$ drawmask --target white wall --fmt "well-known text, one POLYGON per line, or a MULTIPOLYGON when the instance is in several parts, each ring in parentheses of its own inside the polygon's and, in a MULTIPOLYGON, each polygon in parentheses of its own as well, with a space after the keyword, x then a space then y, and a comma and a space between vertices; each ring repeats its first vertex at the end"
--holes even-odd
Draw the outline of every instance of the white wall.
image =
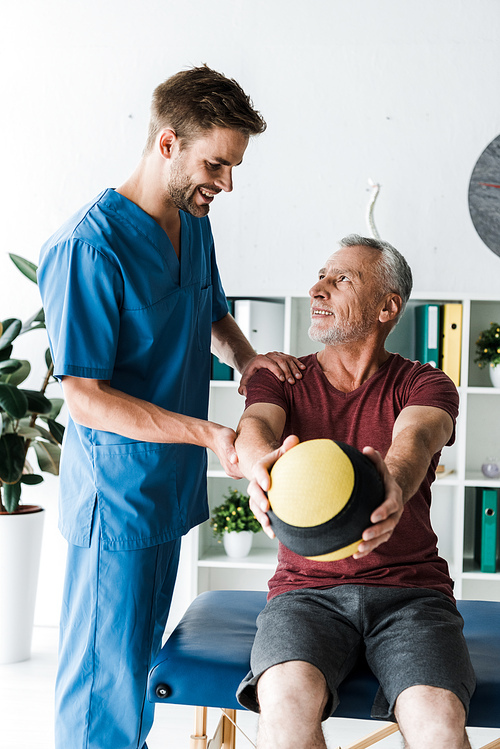
MULTIPOLYGON (((211 213, 224 283, 229 293, 304 293, 338 237, 352 231, 367 233, 365 217, 369 177, 382 185, 375 216, 380 233, 404 252, 414 270, 416 288, 427 291, 446 290, 499 294, 500 259, 486 248, 474 231, 467 208, 468 181, 475 162, 486 145, 500 133, 500 5, 497 0, 266 0, 184 0, 183 4, 157 0, 29 0, 3 4, 0 14, 0 165, 2 248, 0 254, 0 317, 27 317, 38 303, 37 292, 9 263, 8 250, 37 260, 39 246, 70 213, 107 186, 120 185, 137 163, 145 138, 151 92, 157 83, 183 67, 204 62, 238 79, 268 121, 268 131, 250 145, 243 165, 235 173, 235 193, 218 197, 211 213)), ((61 548, 55 528, 55 481, 35 488, 49 512, 37 620, 45 624, 56 620, 60 590, 61 548)))

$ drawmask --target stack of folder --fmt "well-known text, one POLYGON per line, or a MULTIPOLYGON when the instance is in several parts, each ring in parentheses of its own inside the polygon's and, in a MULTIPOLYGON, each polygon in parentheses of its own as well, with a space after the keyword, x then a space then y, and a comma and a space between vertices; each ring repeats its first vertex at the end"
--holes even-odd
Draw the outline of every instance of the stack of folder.
POLYGON ((458 303, 434 304, 418 304, 415 309, 415 317, 416 359, 424 364, 428 363, 443 370, 450 377, 457 387, 460 385, 461 342, 462 336, 462 304, 458 303))

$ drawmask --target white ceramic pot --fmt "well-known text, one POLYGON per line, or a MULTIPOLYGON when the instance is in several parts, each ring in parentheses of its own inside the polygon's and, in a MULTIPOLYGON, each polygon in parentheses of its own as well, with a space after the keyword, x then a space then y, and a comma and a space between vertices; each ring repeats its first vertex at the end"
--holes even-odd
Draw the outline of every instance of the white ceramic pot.
POLYGON ((241 532, 232 531, 223 535, 223 542, 225 551, 228 556, 232 558, 242 558, 247 557, 251 549, 254 534, 250 531, 239 531, 241 532))
POLYGON ((21 512, 10 514, 4 513, 0 514, 0 665, 29 659, 31 655, 31 646, 42 539, 45 512, 42 508, 33 506, 24 506, 21 512))
POLYGON ((498 366, 492 367, 490 365, 489 369, 490 377, 493 387, 498 388, 500 388, 500 365, 496 365, 498 366))

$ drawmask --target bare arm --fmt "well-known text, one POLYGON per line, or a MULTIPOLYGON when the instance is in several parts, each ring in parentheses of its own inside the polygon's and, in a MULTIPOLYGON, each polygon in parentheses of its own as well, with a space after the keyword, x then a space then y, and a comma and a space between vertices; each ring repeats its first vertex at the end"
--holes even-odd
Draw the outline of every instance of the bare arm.
POLYGON ((235 432, 231 429, 215 423, 171 412, 151 403, 129 395, 111 387, 108 381, 71 377, 63 377, 62 382, 63 391, 70 414, 75 422, 86 427, 115 433, 135 440, 164 443, 180 443, 197 445, 209 448, 215 452, 227 474, 233 478, 241 478, 242 475, 237 465, 237 456, 234 446, 235 432))
POLYGON ((442 449, 451 437, 454 423, 448 413, 439 408, 422 406, 409 406, 400 413, 394 425, 391 445, 384 460, 374 448, 365 448, 364 452, 374 461, 383 477, 386 488, 386 501, 371 515, 371 521, 376 524, 363 533, 363 542, 354 558, 361 558, 390 538, 402 514, 405 505, 414 495, 425 477, 434 454, 442 449))
POLYGON ((270 370, 282 381, 293 383, 302 376, 300 371, 306 367, 295 357, 277 352, 270 352, 266 354, 258 354, 253 348, 240 329, 232 316, 228 313, 224 318, 212 324, 212 351, 222 361, 235 369, 242 374, 239 390, 240 394, 246 395, 246 385, 251 376, 260 368, 264 367, 270 370))
POLYGON ((274 404, 258 403, 250 406, 244 411, 237 428, 237 434, 236 447, 242 472, 249 479, 254 479, 255 465, 271 452, 275 450, 280 446, 282 433, 285 425, 286 415, 282 408, 274 404))
POLYGON ((269 473, 276 460, 289 449, 298 443, 298 438, 290 435, 280 447, 282 433, 285 425, 286 415, 282 408, 276 405, 263 403, 250 405, 241 417, 237 431, 238 435, 236 445, 240 467, 243 473, 250 481, 248 488, 250 499, 250 507, 261 524, 264 530, 271 538, 275 535, 271 528, 268 516, 269 504, 266 493, 270 485, 269 473))
MULTIPOLYGON (((442 409, 431 407, 412 406, 404 409, 398 417, 393 428, 392 443, 384 461, 379 453, 371 447, 366 447, 363 452, 375 463, 384 481, 386 498, 382 505, 374 511, 370 519, 375 525, 364 531, 363 540, 353 558, 362 558, 390 538, 402 514, 406 502, 416 493, 426 474, 433 456, 447 443, 452 433, 453 425, 451 417, 442 409)), ((269 508, 266 492, 270 486, 269 472, 272 466, 283 453, 298 443, 298 438, 290 435, 279 448, 279 442, 285 423, 285 414, 281 408, 268 404, 256 404, 247 408, 240 421, 236 445, 242 471, 250 480, 249 490, 251 508, 268 535, 273 536, 266 513, 269 508)))

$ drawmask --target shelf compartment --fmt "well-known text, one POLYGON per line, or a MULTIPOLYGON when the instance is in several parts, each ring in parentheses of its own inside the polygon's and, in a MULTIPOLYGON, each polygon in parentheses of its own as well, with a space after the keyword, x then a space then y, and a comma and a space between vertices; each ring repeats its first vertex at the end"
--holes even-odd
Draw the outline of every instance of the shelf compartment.
POLYGON ((438 547, 439 555, 447 561, 449 566, 452 577, 456 578, 456 572, 461 566, 457 561, 461 556, 461 549, 457 547, 456 536, 459 529, 457 510, 457 489, 456 485, 444 484, 445 479, 433 484, 432 491, 431 520, 432 526, 438 538, 438 547))
POLYGON ((219 548, 211 548, 198 560, 198 567, 212 567, 236 569, 258 569, 274 571, 277 561, 277 546, 274 550, 256 547, 252 547, 250 553, 247 557, 240 559, 231 558, 226 555, 221 544, 219 548))
MULTIPOLYGON (((412 360, 416 360, 416 335, 415 331, 416 325, 416 308, 424 304, 432 304, 443 305, 449 302, 449 298, 445 299, 438 296, 429 298, 409 299, 404 313, 397 325, 391 332, 388 337, 386 345, 387 351, 396 352, 402 356, 412 360)), ((459 298, 458 302, 463 301, 459 298)))
POLYGON ((480 579, 475 576, 464 575, 462 581, 462 593, 461 598, 468 600, 481 600, 500 601, 500 576, 494 574, 487 576, 485 575, 480 579))
POLYGON ((436 473, 436 480, 440 485, 442 482, 453 485, 459 481, 460 477, 458 470, 459 460, 458 456, 459 444, 458 434, 459 432, 459 425, 457 422, 457 435, 454 444, 450 446, 445 446, 441 452, 440 463, 445 469, 445 473, 443 474, 436 473))
POLYGON ((319 351, 323 348, 322 344, 311 340, 309 337, 308 332, 311 323, 310 312, 310 297, 292 297, 290 307, 290 313, 291 319, 289 337, 289 353, 295 356, 300 357, 319 351))
POLYGON ((460 485, 460 481, 455 471, 450 472, 452 473, 448 473, 442 477, 437 476, 436 481, 433 485, 433 489, 436 485, 439 486, 456 486, 460 485))
POLYGON ((491 573, 481 572, 478 563, 472 558, 468 557, 463 560, 464 571, 462 575, 463 579, 475 580, 500 581, 500 572, 491 573))
POLYGON ((273 573, 272 569, 228 567, 198 567, 198 594, 210 590, 255 590, 268 591, 268 581, 273 573))
POLYGON ((271 539, 262 531, 254 535, 252 548, 248 557, 241 559, 228 557, 225 553, 222 543, 217 542, 208 521, 199 527, 199 541, 198 566, 207 567, 274 569, 276 565, 278 543, 276 539, 271 539))
POLYGON ((480 568, 480 560, 479 553, 481 529, 477 524, 482 522, 478 512, 481 508, 482 499, 478 487, 492 488, 492 482, 481 482, 477 485, 465 487, 464 517, 462 578, 464 585, 466 580, 473 580, 485 582, 496 580, 500 587, 500 535, 497 539, 496 554, 496 572, 482 572, 480 568))
POLYGON ((468 384, 472 387, 483 387, 486 389, 493 389, 490 380, 487 368, 479 368, 474 362, 476 347, 476 341, 479 336, 480 332, 489 328, 491 322, 500 322, 500 301, 483 301, 471 301, 471 313, 469 347, 469 371, 468 384))
POLYGON ((486 397, 482 394, 468 394, 467 403, 466 455, 465 468, 466 476, 474 476, 481 475, 481 466, 488 457, 500 457, 500 420, 498 415, 500 402, 492 401, 491 397, 486 397))
POLYGON ((495 388, 492 386, 480 386, 475 387, 467 387, 467 394, 476 395, 486 396, 493 395, 500 395, 500 388, 495 388))
POLYGON ((237 383, 233 382, 222 384, 222 380, 216 387, 211 388, 209 403, 209 420, 236 429, 237 426, 244 409, 245 401, 244 397, 239 394, 237 388, 237 383))
POLYGON ((210 383, 211 388, 227 388, 235 390, 239 387, 239 381, 233 380, 211 380, 210 383))
POLYGON ((465 486, 471 487, 494 488, 500 488, 500 478, 492 479, 486 478, 481 471, 471 471, 466 473, 465 480, 465 486))
MULTIPOLYGON (((248 557, 243 559, 234 559, 227 556, 224 551, 223 545, 216 539, 210 526, 210 521, 206 521, 198 527, 198 544, 197 565, 200 573, 203 568, 218 568, 223 572, 229 572, 234 569, 247 570, 263 570, 270 577, 276 565, 278 543, 276 539, 271 539, 262 531, 254 534, 252 548, 248 557)), ((209 508, 211 513, 213 508, 225 501, 224 496, 230 488, 247 493, 248 483, 247 479, 234 480, 228 477, 222 472, 211 472, 208 479, 209 508)))

